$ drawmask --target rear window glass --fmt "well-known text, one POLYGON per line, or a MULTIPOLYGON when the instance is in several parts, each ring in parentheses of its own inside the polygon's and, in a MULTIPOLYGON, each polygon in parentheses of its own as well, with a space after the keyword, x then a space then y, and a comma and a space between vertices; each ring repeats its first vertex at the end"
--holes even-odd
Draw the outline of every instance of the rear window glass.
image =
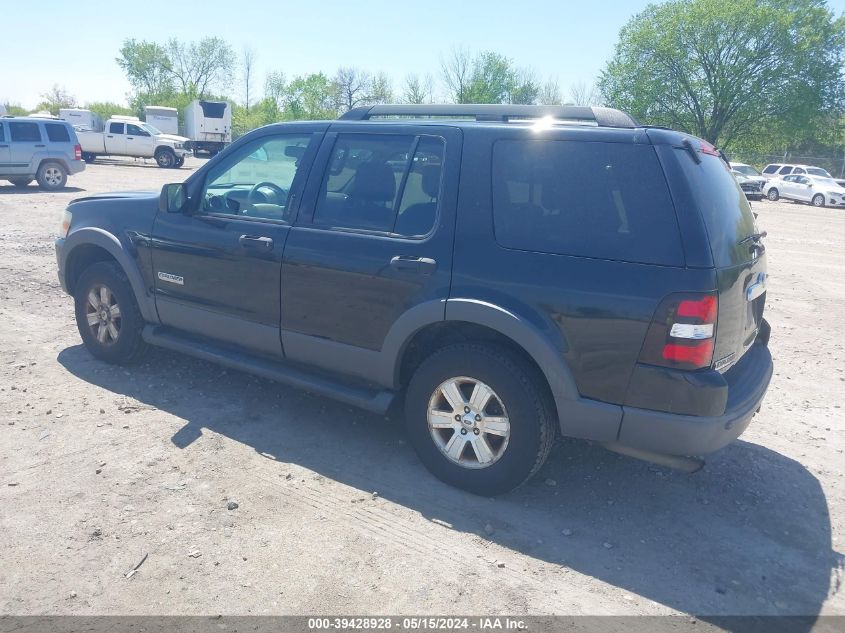
POLYGON ((684 265, 676 217, 662 169, 652 146, 601 142, 518 140, 501 140, 494 145, 492 177, 493 209, 496 240, 503 246, 523 250, 664 265, 684 265))
POLYGON ((207 118, 216 118, 220 119, 224 117, 227 103, 223 102, 216 102, 200 101, 199 104, 203 112, 203 116, 207 118))
POLYGON ((62 124, 45 124, 45 128, 47 133, 48 139, 52 142, 70 142, 70 135, 66 126, 62 124))
POLYGON ((725 164, 719 157, 699 153, 702 162, 698 165, 682 150, 677 150, 684 153, 678 157, 689 182, 691 192, 704 221, 708 234, 715 265, 720 268, 751 260, 751 250, 748 244, 738 244, 742 239, 756 232, 754 218, 745 195, 725 164))
POLYGON ((40 131, 37 123, 23 122, 9 122, 11 142, 40 142, 41 138, 40 131))

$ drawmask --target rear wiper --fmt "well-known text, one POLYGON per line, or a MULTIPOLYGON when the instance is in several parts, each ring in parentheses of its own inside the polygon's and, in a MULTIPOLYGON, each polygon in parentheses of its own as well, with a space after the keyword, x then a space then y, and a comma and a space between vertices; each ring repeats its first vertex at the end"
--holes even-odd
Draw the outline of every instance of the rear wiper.
POLYGON ((739 241, 737 245, 741 245, 753 240, 755 242, 767 236, 767 232, 764 231, 760 233, 755 233, 748 236, 739 241))

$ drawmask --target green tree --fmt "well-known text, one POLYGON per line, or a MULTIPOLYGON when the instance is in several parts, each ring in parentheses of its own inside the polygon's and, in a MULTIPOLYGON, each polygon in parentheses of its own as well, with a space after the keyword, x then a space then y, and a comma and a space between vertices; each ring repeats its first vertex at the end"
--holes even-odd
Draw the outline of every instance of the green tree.
POLYGON ((126 74, 128 80, 136 93, 142 93, 159 95, 164 94, 170 94, 173 90, 173 79, 170 59, 164 47, 153 42, 126 39, 123 43, 116 61, 126 74))
POLYGON ((26 116, 31 112, 19 104, 14 104, 7 102, 4 104, 6 111, 6 113, 11 116, 26 116))
POLYGON ((112 102, 87 102, 85 108, 99 115, 104 121, 110 117, 116 115, 121 115, 130 116, 139 114, 136 111, 124 105, 122 105, 112 102))
POLYGON ((206 37, 196 42, 182 42, 173 37, 168 41, 165 48, 170 64, 170 74, 177 88, 181 93, 198 98, 205 98, 216 89, 222 89, 230 85, 236 64, 236 58, 232 48, 226 41, 218 37, 206 37))
POLYGON ((433 89, 432 87, 433 81, 430 75, 422 79, 416 73, 411 73, 406 76, 403 91, 402 99, 405 103, 412 104, 420 104, 431 103, 433 99, 432 97, 433 89))
POLYGON ((337 89, 335 84, 322 72, 294 78, 287 87, 284 108, 284 118, 288 120, 303 120, 332 119, 337 117, 337 89))
POLYGON ((651 5, 624 25, 614 54, 601 75, 599 86, 609 105, 625 109, 645 123, 665 125, 687 131, 725 148, 742 142, 762 129, 787 137, 795 133, 810 134, 835 112, 841 112, 844 92, 842 70, 845 19, 835 17, 823 0, 674 0, 658 5, 651 5))
POLYGON ((467 97, 467 103, 486 103, 490 104, 503 103, 507 101, 514 84, 514 73, 510 59, 494 52, 486 51, 478 54, 474 59, 467 97))
POLYGON ((77 107, 77 102, 76 97, 69 93, 65 88, 55 85, 48 91, 41 94, 42 101, 36 107, 36 111, 48 111, 54 115, 58 115, 60 109, 77 107))

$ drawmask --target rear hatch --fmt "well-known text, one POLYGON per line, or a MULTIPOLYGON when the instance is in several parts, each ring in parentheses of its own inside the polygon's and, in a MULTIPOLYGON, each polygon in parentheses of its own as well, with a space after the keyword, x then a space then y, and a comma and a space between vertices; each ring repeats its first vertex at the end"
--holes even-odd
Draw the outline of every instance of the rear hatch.
POLYGON ((754 342, 762 325, 767 276, 765 248, 748 201, 726 163, 711 146, 696 139, 692 144, 679 151, 689 155, 678 157, 688 181, 692 197, 701 215, 708 237, 717 274, 718 316, 713 361, 715 369, 724 372, 737 362, 754 342))

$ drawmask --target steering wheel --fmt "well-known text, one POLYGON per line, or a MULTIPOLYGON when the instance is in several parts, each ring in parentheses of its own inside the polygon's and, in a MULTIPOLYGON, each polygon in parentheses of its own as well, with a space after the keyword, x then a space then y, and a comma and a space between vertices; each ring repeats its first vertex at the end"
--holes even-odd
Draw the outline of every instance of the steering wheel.
POLYGON ((274 183, 267 181, 263 181, 254 185, 249 192, 247 199, 248 203, 263 202, 269 202, 266 195, 258 191, 263 188, 270 189, 274 194, 276 198, 276 204, 283 205, 285 204, 287 196, 287 191, 274 183), (260 194, 264 200, 257 200, 256 197, 260 194))

